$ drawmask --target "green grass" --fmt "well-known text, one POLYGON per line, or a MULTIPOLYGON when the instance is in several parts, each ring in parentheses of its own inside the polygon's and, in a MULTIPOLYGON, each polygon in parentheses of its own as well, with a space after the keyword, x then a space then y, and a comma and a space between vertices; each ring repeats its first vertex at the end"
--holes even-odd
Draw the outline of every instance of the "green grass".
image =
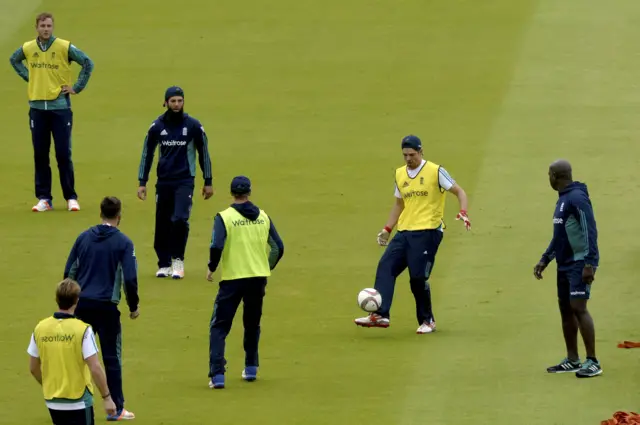
POLYGON ((33 12, 48 9, 56 15, 57 35, 71 40, 97 63, 87 90, 74 99, 74 162, 82 211, 74 215, 63 210, 59 185, 54 185, 54 213, 33 214, 33 163, 27 117, 26 88, 6 62, 1 69, 4 155, 0 156, 0 199, 1 269, 5 271, 0 392, 1 423, 48 424, 39 389, 28 374, 26 347, 34 325, 54 309, 53 292, 76 234, 98 221, 98 203, 104 195, 117 195, 125 202, 122 230, 134 240, 139 261, 142 315, 136 323, 123 318, 125 395, 138 424, 296 424, 363 424, 368 423, 456 425, 461 423, 595 425, 617 410, 638 410, 638 353, 615 348, 617 340, 640 338, 640 312, 635 305, 640 225, 633 215, 639 208, 637 172, 640 96, 635 89, 640 60, 636 53, 640 7, 632 0, 609 5, 594 0, 380 1, 349 0, 252 2, 185 0, 178 9, 151 0, 92 2, 0 2, 3 14, 0 44, 6 57, 33 34, 33 12), (387 330, 355 328, 357 290, 371 285, 381 250, 373 241, 393 201, 393 169, 402 164, 398 141, 409 132, 422 136, 428 158, 443 164, 470 194, 473 232, 469 235, 453 219, 458 207, 452 196, 447 206, 448 228, 432 278, 439 333, 418 337, 406 274, 398 280, 391 327, 387 330), (230 202, 226 193, 231 177, 246 173, 254 181, 255 201, 272 216, 286 243, 285 257, 269 283, 264 314, 260 382, 245 384, 239 379, 243 359, 240 321, 228 338, 229 387, 220 393, 207 390, 208 324, 217 287, 204 280, 213 215, 230 202), (153 203, 135 199, 138 163, 145 131, 161 110, 163 90, 176 83, 186 90, 186 110, 202 121, 210 137, 216 195, 211 201, 195 200, 184 282, 156 280, 153 246, 153 203), (591 302, 604 376, 579 382, 572 376, 548 376, 543 369, 564 356, 551 267, 540 284, 532 278, 532 268, 549 241, 555 196, 546 182, 547 165, 559 156, 574 162, 575 177, 589 184, 599 225, 602 262, 591 302))

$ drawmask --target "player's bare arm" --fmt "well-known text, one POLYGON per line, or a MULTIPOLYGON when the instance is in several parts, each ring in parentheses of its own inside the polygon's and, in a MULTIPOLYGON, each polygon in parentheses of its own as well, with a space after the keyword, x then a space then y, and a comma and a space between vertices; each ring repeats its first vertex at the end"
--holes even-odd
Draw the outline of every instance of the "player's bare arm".
POLYGON ((460 210, 468 211, 468 200, 467 195, 463 188, 459 185, 456 182, 451 188, 449 191, 457 197, 459 202, 460 210))
POLYGON ((470 230, 471 224, 467 214, 468 206, 468 198, 466 193, 462 187, 456 183, 448 190, 457 197, 459 202, 460 212, 456 215, 456 220, 462 220, 467 230, 470 230))
POLYGON ((396 225, 401 214, 404 209, 404 202, 402 198, 395 198, 395 202, 393 206, 389 215, 389 218, 385 226, 379 233, 377 236, 377 243, 381 246, 387 246, 389 238, 392 230, 396 225))
POLYGON ((395 198, 395 201, 390 213, 389 218, 386 224, 385 228, 393 229, 397 223, 399 218, 401 214, 404 209, 404 201, 400 198, 395 198))

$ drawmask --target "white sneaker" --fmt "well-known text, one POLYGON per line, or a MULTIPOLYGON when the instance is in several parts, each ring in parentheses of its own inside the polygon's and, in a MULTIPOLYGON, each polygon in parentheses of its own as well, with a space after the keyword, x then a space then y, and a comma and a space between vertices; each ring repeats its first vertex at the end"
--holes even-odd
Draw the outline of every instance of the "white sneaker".
POLYGON ((125 409, 122 409, 122 411, 115 414, 117 415, 107 415, 107 421, 114 421, 131 420, 135 419, 135 414, 125 409))
POLYGON ((368 316, 360 318, 355 319, 354 321, 356 325, 364 327, 376 327, 387 328, 390 324, 390 320, 379 315, 375 313, 373 313, 368 316))
POLYGON ((421 324, 415 333, 420 334, 432 333, 436 331, 436 323, 434 322, 426 323, 426 322, 422 324, 421 324))
POLYGON ((42 212, 52 210, 53 208, 51 204, 48 200, 41 199, 36 205, 32 207, 32 211, 35 212, 42 212))
POLYGON ((172 263, 172 278, 175 279, 182 279, 184 276, 184 260, 174 259, 172 263))
POLYGON ((160 268, 156 273, 156 277, 163 278, 167 277, 171 275, 172 275, 172 268, 170 267, 162 267, 164 268, 160 268))
POLYGON ((68 199, 68 211, 79 211, 80 209, 80 207, 78 201, 74 199, 70 199, 69 201, 68 199))

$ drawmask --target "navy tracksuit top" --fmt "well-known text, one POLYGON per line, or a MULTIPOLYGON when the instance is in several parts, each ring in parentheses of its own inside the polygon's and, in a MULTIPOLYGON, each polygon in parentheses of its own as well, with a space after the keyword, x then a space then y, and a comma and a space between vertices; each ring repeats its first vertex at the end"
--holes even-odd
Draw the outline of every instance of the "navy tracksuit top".
POLYGON ((597 267, 599 263, 599 252, 597 240, 598 234, 592 205, 586 184, 575 181, 559 192, 559 197, 555 208, 553 220, 554 229, 552 241, 540 260, 548 265, 554 258, 560 270, 567 269, 579 261, 597 267))
POLYGON ((76 240, 69 255, 64 272, 64 278, 70 278, 76 280, 81 287, 81 299, 105 302, 119 303, 121 298, 121 290, 124 290, 130 311, 137 310, 139 302, 137 276, 137 263, 133 242, 117 228, 104 224, 92 227, 81 233, 76 240))
POLYGON ((209 187, 212 183, 211 161, 208 150, 208 140, 202 124, 196 119, 185 113, 175 113, 171 111, 167 111, 153 122, 145 138, 138 178, 140 186, 146 186, 153 161, 155 150, 159 146, 159 157, 157 169, 158 184, 189 180, 194 180, 196 173, 196 153, 197 151, 199 164, 202 171, 205 185, 209 187))

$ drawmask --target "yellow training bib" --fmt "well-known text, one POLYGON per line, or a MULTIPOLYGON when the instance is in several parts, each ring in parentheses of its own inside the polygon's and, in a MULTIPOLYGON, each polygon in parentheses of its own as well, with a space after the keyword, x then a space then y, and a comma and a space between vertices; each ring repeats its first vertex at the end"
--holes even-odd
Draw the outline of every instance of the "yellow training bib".
POLYGON ((70 42, 57 37, 46 51, 42 51, 36 39, 23 44, 23 51, 26 59, 29 72, 28 95, 30 101, 48 101, 57 99, 61 92, 61 87, 65 85, 71 85, 71 65, 68 57, 69 53, 70 42))
POLYGON ((42 373, 42 387, 45 400, 63 399, 74 400, 81 399, 87 389, 93 394, 93 385, 90 371, 84 360, 82 349, 84 335, 89 325, 76 318, 59 319, 52 316, 41 321, 34 330, 34 336, 40 357, 42 373))
POLYGON ((267 249, 270 226, 270 219, 264 211, 260 210, 260 215, 256 220, 252 221, 239 214, 234 208, 231 207, 219 213, 226 228, 226 238, 221 259, 221 277, 222 281, 255 277, 267 277, 271 275, 267 249))
POLYGON ((399 218, 397 226, 397 231, 410 230, 419 230, 436 229, 443 224, 443 220, 446 196, 446 191, 439 186, 439 173, 440 165, 427 161, 414 179, 410 178, 406 166, 401 167, 396 170, 396 184, 404 203, 404 208, 399 218))

